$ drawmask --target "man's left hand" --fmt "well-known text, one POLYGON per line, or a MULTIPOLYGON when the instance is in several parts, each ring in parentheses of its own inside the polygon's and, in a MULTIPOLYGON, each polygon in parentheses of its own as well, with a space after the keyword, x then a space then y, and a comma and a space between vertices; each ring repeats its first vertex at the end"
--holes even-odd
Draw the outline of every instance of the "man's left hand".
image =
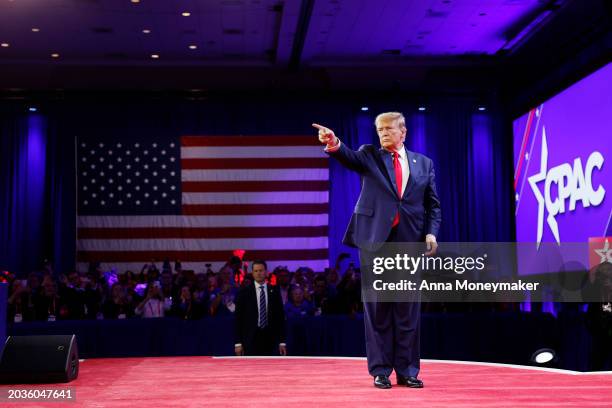
POLYGON ((432 256, 436 253, 438 246, 435 236, 431 234, 427 234, 426 237, 425 241, 427 245, 427 252, 424 254, 427 256, 432 256))

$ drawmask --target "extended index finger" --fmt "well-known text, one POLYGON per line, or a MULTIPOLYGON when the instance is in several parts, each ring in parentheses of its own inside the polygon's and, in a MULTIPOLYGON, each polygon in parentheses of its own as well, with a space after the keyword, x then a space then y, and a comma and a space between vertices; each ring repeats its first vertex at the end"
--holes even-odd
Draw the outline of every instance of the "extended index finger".
POLYGON ((327 129, 327 128, 323 126, 316 123, 312 123, 312 126, 320 130, 326 131, 327 129))

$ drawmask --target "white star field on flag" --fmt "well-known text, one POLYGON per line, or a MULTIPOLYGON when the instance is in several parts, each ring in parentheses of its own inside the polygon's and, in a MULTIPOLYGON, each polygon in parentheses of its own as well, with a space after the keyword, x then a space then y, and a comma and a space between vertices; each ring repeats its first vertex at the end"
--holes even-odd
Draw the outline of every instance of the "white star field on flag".
POLYGON ((78 197, 80 214, 89 214, 112 213, 119 210, 123 213, 158 212, 164 213, 180 211, 180 147, 177 141, 155 142, 102 142, 78 141, 79 157, 78 197))

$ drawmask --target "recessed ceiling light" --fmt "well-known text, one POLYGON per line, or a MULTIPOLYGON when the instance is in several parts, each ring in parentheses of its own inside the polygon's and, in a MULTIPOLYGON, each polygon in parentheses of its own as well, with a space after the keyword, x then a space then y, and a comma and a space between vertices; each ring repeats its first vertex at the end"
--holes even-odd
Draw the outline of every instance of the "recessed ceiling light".
POLYGON ((157 59, 159 58, 159 54, 151 54, 151 58, 153 59, 157 59))
POLYGON ((486 107, 482 106, 479 106, 478 109, 480 111, 486 111, 486 107))
POLYGON ((370 108, 366 106, 362 106, 361 109, 361 111, 368 111, 369 109, 370 108))
POLYGON ((189 49, 193 50, 197 49, 197 45, 189 45, 189 49))
POLYGON ((34 27, 30 30, 33 32, 39 32, 40 30, 39 28, 35 27, 34 27))
POLYGON ((146 34, 150 34, 151 32, 151 30, 149 29, 144 29, 143 28, 142 33, 146 34))
POLYGON ((136 3, 140 3, 140 0, 131 0, 131 3, 138 4, 136 3))
POLYGON ((424 111, 427 109, 425 108, 427 107, 421 106, 417 109, 420 111, 424 111))
POLYGON ((0 46, 4 48, 7 48, 11 45, 8 43, 1 43, 0 46))
POLYGON ((187 17, 188 17, 192 14, 189 12, 182 12, 182 16, 187 17))
POLYGON ((36 112, 37 110, 37 108, 35 107, 29 107, 28 111, 29 110, 31 112, 36 112))
POLYGON ((51 56, 53 58, 59 58, 60 54, 59 56, 59 53, 52 53, 51 56))

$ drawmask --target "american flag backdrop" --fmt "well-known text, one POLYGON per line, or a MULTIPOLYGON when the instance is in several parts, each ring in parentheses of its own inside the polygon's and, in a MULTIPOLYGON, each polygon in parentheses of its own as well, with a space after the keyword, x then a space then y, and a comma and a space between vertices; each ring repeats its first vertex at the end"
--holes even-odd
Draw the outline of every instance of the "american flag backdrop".
POLYGON ((246 249, 245 260, 265 259, 270 269, 283 264, 293 270, 300 266, 308 266, 319 272, 328 266, 328 215, 329 177, 328 160, 316 138, 311 136, 183 136, 158 140, 96 140, 81 138, 77 140, 78 179, 77 250, 78 269, 85 270, 90 261, 100 261, 105 268, 115 267, 120 273, 126 270, 139 271, 143 264, 155 259, 159 269, 164 259, 181 260, 183 269, 204 270, 206 263, 211 263, 216 271, 231 256, 234 249, 246 249))

